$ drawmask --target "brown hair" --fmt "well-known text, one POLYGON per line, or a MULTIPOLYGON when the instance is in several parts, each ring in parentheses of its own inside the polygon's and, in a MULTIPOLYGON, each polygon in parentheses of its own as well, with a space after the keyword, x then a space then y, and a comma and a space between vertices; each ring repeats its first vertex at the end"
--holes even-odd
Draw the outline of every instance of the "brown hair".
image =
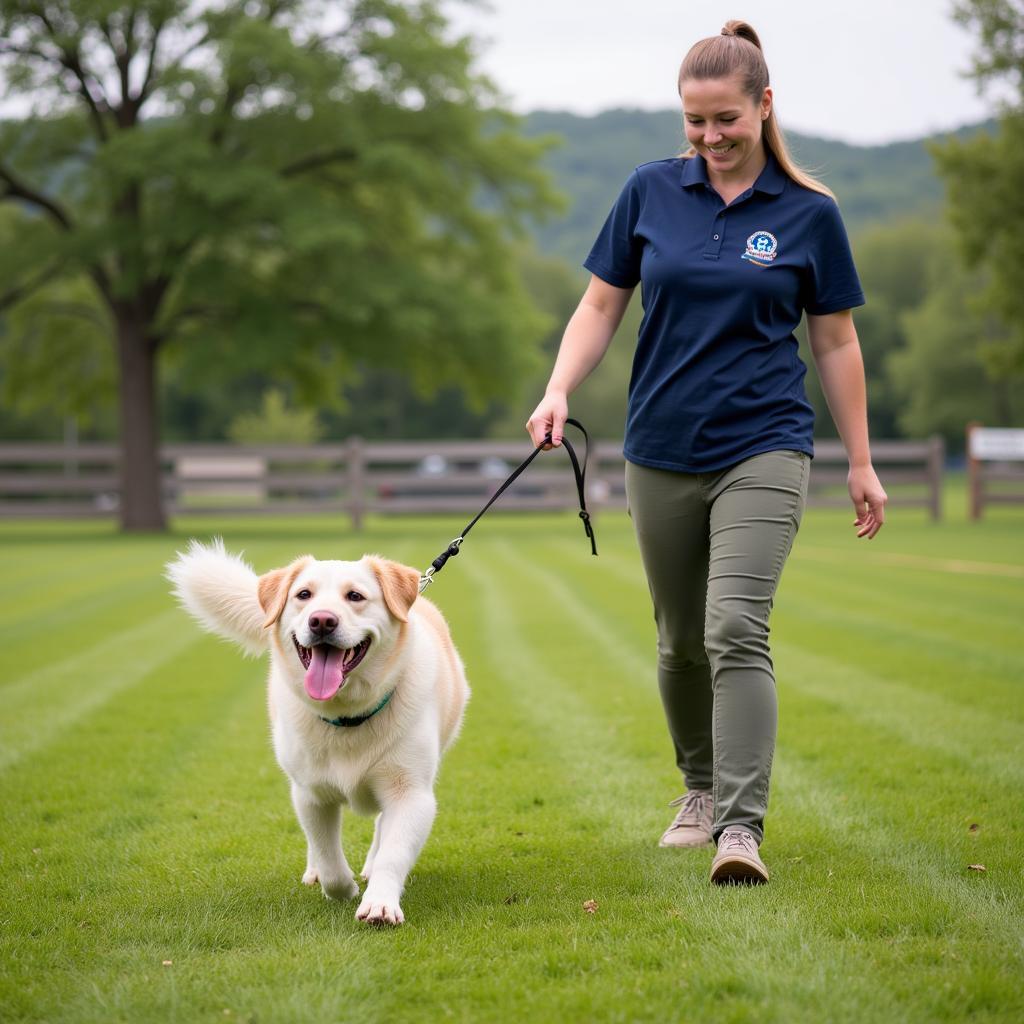
MULTIPOLYGON (((706 38, 696 43, 685 56, 679 71, 678 88, 681 96, 683 82, 689 79, 717 79, 739 74, 746 94, 758 104, 769 84, 769 75, 759 38, 753 28, 746 22, 733 20, 726 23, 720 35, 706 38)), ((788 177, 801 186, 835 198, 831 190, 797 165, 789 152, 773 107, 763 125, 763 142, 788 177)), ((685 158, 693 157, 696 151, 692 147, 680 155, 685 158)))

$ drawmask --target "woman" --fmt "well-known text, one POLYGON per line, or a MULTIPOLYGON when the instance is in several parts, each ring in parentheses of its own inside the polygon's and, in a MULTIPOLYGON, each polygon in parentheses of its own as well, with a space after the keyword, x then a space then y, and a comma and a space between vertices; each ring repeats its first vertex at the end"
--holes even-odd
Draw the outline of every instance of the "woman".
POLYGON ((689 150, 682 156, 641 165, 631 174, 584 265, 593 277, 568 326, 544 397, 526 424, 536 445, 551 431, 554 446, 561 442, 570 394, 597 365, 615 333, 637 283, 641 283, 644 309, 630 384, 625 443, 627 497, 652 597, 657 628, 659 686, 686 793, 660 844, 679 848, 717 843, 711 882, 767 882, 769 875, 759 855, 776 731, 777 701, 768 637, 772 599, 803 514, 813 445, 813 412, 803 388, 804 367, 793 332, 805 312, 809 343, 825 395, 850 461, 848 481, 858 537, 874 538, 883 524, 886 495, 872 467, 868 439, 863 363, 850 309, 865 302, 833 194, 792 163, 773 113, 773 96, 758 36, 748 24, 731 20, 719 36, 700 41, 689 51, 680 69, 679 86, 689 150))

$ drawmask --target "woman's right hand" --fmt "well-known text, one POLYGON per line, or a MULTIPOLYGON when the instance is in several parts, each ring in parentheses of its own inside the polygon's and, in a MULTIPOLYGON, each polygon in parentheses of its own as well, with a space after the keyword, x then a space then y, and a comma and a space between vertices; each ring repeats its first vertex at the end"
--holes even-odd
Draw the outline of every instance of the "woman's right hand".
POLYGON ((565 392, 547 391, 526 424, 526 428, 532 439, 535 446, 540 446, 549 432, 552 436, 551 443, 544 446, 544 450, 559 446, 563 438, 565 422, 568 416, 568 401, 565 392))

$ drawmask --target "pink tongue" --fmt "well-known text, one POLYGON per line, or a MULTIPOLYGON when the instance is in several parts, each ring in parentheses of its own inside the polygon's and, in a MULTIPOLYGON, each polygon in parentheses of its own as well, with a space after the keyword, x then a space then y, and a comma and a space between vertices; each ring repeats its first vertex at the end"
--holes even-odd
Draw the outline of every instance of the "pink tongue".
POLYGON ((310 697, 317 700, 327 700, 334 696, 345 680, 342 664, 344 650, 328 645, 319 645, 311 648, 312 658, 305 676, 305 688, 310 697))

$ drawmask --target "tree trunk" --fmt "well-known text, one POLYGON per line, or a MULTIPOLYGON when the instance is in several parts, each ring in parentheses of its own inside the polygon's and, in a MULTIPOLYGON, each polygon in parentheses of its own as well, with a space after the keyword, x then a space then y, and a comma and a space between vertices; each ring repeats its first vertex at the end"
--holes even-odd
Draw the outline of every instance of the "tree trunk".
POLYGON ((123 531, 164 531, 166 527, 163 509, 158 442, 156 383, 156 348, 149 340, 145 327, 133 310, 121 308, 117 314, 117 335, 120 376, 119 387, 120 422, 120 480, 121 484, 120 523, 123 531))

